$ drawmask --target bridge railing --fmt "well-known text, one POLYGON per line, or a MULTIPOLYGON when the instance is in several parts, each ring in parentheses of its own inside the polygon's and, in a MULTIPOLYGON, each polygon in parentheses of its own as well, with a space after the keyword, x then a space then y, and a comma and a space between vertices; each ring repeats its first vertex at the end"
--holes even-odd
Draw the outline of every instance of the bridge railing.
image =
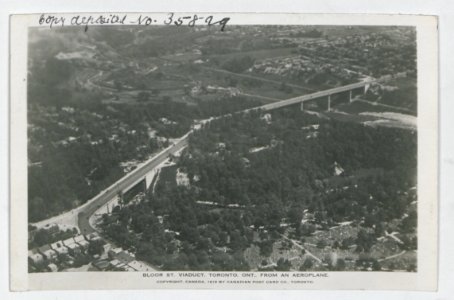
POLYGON ((330 95, 363 87, 372 84, 376 80, 366 80, 368 81, 363 81, 356 83, 350 84, 343 86, 333 88, 321 91, 284 100, 264 105, 250 110, 255 110, 259 109, 268 110, 274 109, 310 100, 323 97, 330 95))

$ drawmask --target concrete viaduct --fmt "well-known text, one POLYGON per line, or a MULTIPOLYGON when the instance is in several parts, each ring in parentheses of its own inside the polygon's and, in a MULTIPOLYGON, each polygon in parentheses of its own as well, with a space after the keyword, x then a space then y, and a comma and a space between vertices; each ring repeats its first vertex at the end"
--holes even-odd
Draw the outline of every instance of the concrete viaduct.
MULTIPOLYGON (((95 231, 89 223, 89 217, 101 206, 118 196, 119 193, 124 193, 140 182, 145 179, 146 186, 148 187, 154 177, 156 167, 171 155, 187 146, 189 137, 193 132, 194 128, 166 149, 120 179, 105 190, 93 198, 83 205, 70 212, 39 222, 44 225, 70 214, 77 216, 77 223, 80 230, 84 234, 95 231)), ((349 91, 350 93, 350 101, 352 101, 352 91, 363 87, 365 92, 375 80, 368 80, 356 83, 329 89, 297 97, 272 103, 238 112, 236 113, 245 113, 259 110, 268 111, 291 105, 300 103, 303 110, 304 102, 320 98, 321 99, 327 97, 328 105, 328 112, 331 108, 331 95, 349 91)), ((207 122, 224 117, 219 115, 219 117, 210 118, 207 122)))
POLYGON ((364 93, 366 93, 372 83, 376 82, 376 80, 366 80, 356 83, 350 84, 321 91, 301 96, 268 104, 255 108, 250 109, 245 111, 251 111, 260 109, 265 111, 277 109, 283 107, 290 105, 301 103, 301 110, 305 109, 304 108, 304 102, 320 98, 321 99, 327 97, 327 110, 330 111, 331 109, 331 95, 349 91, 349 97, 350 103, 352 100, 352 91, 360 88, 364 88, 364 93))

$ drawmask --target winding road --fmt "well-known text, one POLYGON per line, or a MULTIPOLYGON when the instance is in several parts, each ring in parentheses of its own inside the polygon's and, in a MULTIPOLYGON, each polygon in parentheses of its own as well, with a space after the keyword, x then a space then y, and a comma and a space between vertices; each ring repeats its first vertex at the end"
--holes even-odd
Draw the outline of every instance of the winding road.
POLYGON ((172 145, 155 156, 143 165, 137 168, 120 179, 109 187, 103 192, 89 201, 90 202, 79 211, 77 223, 81 234, 86 234, 96 231, 90 224, 89 219, 95 212, 99 208, 118 195, 119 192, 131 186, 142 179, 151 170, 157 167, 161 163, 168 158, 168 156, 177 152, 187 146, 189 133, 172 145))

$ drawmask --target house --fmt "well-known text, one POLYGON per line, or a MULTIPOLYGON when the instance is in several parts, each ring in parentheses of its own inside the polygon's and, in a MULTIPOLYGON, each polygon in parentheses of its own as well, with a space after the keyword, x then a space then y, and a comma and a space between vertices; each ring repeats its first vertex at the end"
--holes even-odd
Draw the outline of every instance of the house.
POLYGON ((85 236, 87 241, 89 241, 89 243, 95 242, 99 242, 104 240, 99 236, 100 235, 96 232, 92 232, 94 233, 91 233, 85 236))
POLYGON ((96 269, 100 271, 104 271, 107 270, 110 265, 109 261, 105 260, 101 260, 93 262, 92 263, 92 264, 96 269))
POLYGON ((58 266, 53 263, 52 263, 48 265, 47 268, 50 272, 57 272, 58 270, 58 266))
POLYGON ((116 259, 115 259, 111 261, 110 262, 110 269, 120 271, 125 270, 125 269, 127 265, 124 263, 116 259))
POLYGON ((183 172, 180 171, 180 167, 179 169, 178 167, 176 177, 176 182, 178 186, 189 186, 189 179, 187 174, 183 172))
POLYGON ((338 176, 343 174, 344 172, 344 170, 335 160, 334 165, 334 172, 333 172, 335 176, 338 176))
POLYGON ((63 241, 64 246, 65 246, 68 248, 69 254, 73 255, 73 256, 81 253, 81 246, 78 245, 73 238, 69 238, 69 239, 63 241))
POLYGON ((37 229, 32 229, 34 230, 30 230, 28 234, 28 242, 30 243, 34 240, 35 236, 38 231, 37 229))
POLYGON ((265 114, 260 118, 263 120, 268 124, 270 124, 272 120, 272 118, 271 114, 267 113, 265 114))
POLYGON ((119 264, 114 267, 114 270, 119 271, 125 271, 127 266, 126 264, 122 263, 119 264))
POLYGON ((197 85, 193 87, 192 88, 190 91, 190 95, 193 97, 198 96, 200 93, 201 95, 202 89, 200 85, 197 85))
POLYGON ((103 252, 108 253, 108 252, 112 247, 113 246, 109 243, 107 243, 103 245, 103 252))
POLYGON ((85 236, 88 241, 92 241, 90 240, 95 239, 100 238, 99 234, 97 232, 93 232, 85 236))
POLYGON ((52 249, 56 252, 57 252, 58 257, 60 257, 64 256, 68 254, 68 248, 64 246, 62 241, 58 241, 58 242, 53 243, 50 245, 52 249))
POLYGON ((241 158, 243 159, 241 159, 243 163, 244 167, 248 168, 249 166, 250 168, 250 160, 248 158, 244 157, 241 158))
POLYGON ((107 254, 107 250, 110 249, 110 244, 107 244, 106 243, 103 238, 102 238, 97 234, 99 233, 92 233, 90 234, 85 236, 88 241, 89 245, 90 244, 100 245, 103 246, 103 252, 106 252, 107 254), (106 248, 106 244, 107 245, 108 248, 106 248))
POLYGON ((74 243, 67 246, 67 247, 69 251, 69 254, 74 255, 72 256, 78 255, 82 253, 82 249, 81 248, 78 244, 74 243))
POLYGON ((83 235, 79 235, 75 237, 74 236, 74 241, 80 246, 83 251, 87 251, 89 246, 89 242, 87 241, 83 235))
POLYGON ((59 232, 59 228, 57 224, 48 224, 42 228, 47 231, 48 234, 53 235, 59 232))
POLYGON ((130 267, 136 271, 153 271, 153 269, 146 264, 142 262, 135 260, 134 260, 128 263, 129 268, 130 267))
POLYGON ((113 248, 108 251, 108 256, 109 258, 113 258, 117 256, 119 253, 123 252, 123 249, 121 248, 113 248))
POLYGON ((45 260, 50 261, 52 262, 57 260, 57 254, 54 250, 53 251, 49 245, 45 245, 39 248, 38 247, 38 252, 43 256, 45 260))
POLYGON ((220 142, 216 144, 216 149, 222 151, 226 149, 226 144, 222 142, 220 142))
POLYGON ((302 127, 303 130, 318 130, 320 126, 319 124, 313 124, 311 125, 310 125, 302 127))
POLYGON ((134 260, 134 255, 130 253, 127 251, 123 251, 114 256, 116 257, 115 258, 126 264, 134 260))
POLYGON ((39 253, 35 250, 31 250, 33 251, 29 251, 28 256, 28 263, 33 266, 38 267, 42 266, 44 262, 44 258, 42 254, 39 253))
POLYGON ((63 245, 67 247, 68 245, 73 244, 75 243, 74 239, 72 237, 67 239, 63 241, 62 240, 63 245))
POLYGON ((117 267, 116 266, 122 263, 121 262, 119 260, 115 259, 110 261, 110 265, 113 267, 117 267))

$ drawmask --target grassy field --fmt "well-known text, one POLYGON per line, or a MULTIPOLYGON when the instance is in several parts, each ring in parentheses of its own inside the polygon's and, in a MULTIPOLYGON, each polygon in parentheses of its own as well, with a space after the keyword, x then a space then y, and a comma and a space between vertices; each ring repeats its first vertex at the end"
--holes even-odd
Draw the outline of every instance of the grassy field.
POLYGON ((381 99, 380 98, 380 103, 390 105, 403 107, 409 109, 416 115, 417 109, 417 95, 416 78, 405 77, 407 78, 398 78, 392 81, 391 85, 399 87, 399 89, 394 91, 384 93, 381 99))

